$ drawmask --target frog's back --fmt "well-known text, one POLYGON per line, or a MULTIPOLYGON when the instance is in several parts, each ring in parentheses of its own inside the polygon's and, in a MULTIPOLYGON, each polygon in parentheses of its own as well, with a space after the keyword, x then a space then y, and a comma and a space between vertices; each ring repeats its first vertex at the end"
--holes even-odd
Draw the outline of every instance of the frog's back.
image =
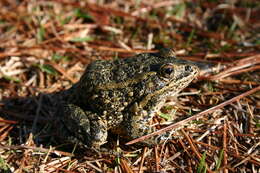
POLYGON ((144 89, 145 85, 133 86, 129 86, 133 83, 136 83, 138 76, 140 76, 151 70, 150 68, 150 64, 156 64, 155 62, 159 61, 157 57, 150 54, 141 54, 130 58, 111 60, 113 61, 101 60, 95 61, 89 64, 80 80, 74 87, 73 91, 74 93, 71 101, 75 103, 84 107, 91 107, 91 109, 94 109, 99 112, 119 112, 123 110, 127 105, 132 103, 135 99, 134 95, 130 93, 140 94, 144 89))
POLYGON ((120 83, 126 81, 130 79, 133 79, 140 74, 144 72, 152 71, 151 70, 151 66, 152 64, 156 64, 162 61, 156 54, 152 54, 148 53, 146 54, 140 54, 130 58, 112 60, 110 61, 104 60, 100 60, 92 62, 86 69, 83 75, 79 81, 80 85, 86 85, 88 89, 89 88, 93 89, 93 87, 96 88, 100 86, 106 85, 110 83, 120 83))

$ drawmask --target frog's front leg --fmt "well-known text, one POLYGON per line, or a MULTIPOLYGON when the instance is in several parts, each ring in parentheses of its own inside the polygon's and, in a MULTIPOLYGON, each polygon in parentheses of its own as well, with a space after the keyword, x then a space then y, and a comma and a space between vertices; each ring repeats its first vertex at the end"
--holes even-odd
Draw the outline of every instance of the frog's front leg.
POLYGON ((106 143, 107 137, 107 123, 105 119, 97 114, 90 111, 85 111, 78 106, 77 106, 73 104, 66 104, 64 105, 63 105, 61 110, 60 110, 63 115, 62 120, 65 126, 72 135, 89 147, 99 148, 102 144, 106 143))
MULTIPOLYGON (((125 124, 127 133, 127 135, 133 139, 138 138, 145 135, 149 134, 155 131, 155 128, 151 126, 151 121, 154 116, 155 112, 151 111, 147 111, 138 106, 138 105, 136 102, 135 105, 134 104, 131 111, 127 116, 127 121, 124 121, 128 124, 125 124)), ((149 146, 152 145, 159 144, 166 140, 167 139, 171 138, 171 134, 173 134, 168 132, 161 135, 152 137, 141 142, 149 146)))

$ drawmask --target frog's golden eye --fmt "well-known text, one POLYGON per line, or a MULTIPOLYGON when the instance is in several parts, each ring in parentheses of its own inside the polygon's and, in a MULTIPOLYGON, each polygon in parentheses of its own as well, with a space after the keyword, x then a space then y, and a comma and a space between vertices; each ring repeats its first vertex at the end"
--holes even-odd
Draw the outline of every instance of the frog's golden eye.
POLYGON ((163 77, 168 78, 172 77, 174 74, 174 66, 172 64, 169 64, 162 66, 160 70, 160 73, 163 77))

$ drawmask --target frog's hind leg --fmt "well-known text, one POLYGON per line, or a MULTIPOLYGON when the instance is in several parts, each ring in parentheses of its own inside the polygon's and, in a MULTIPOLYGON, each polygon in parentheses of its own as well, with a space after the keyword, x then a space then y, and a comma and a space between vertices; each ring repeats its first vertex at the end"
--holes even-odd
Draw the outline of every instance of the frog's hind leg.
POLYGON ((66 129, 81 142, 89 147, 98 148, 103 144, 106 143, 107 137, 107 124, 105 120, 100 116, 95 113, 89 111, 85 111, 79 107, 73 104, 65 104, 67 105, 63 105, 60 114, 63 114, 61 119, 66 129))

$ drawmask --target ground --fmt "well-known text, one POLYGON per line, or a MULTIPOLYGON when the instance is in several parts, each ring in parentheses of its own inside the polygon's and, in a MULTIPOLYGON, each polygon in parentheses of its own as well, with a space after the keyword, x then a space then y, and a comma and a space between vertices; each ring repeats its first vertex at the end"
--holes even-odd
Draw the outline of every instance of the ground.
POLYGON ((25 1, 3 0, 0 4, 0 143, 0 170, 4 172, 256 172, 260 172, 260 78, 259 21, 260 3, 256 1, 239 0, 235 1, 161 1, 157 0, 141 1, 77 1, 55 0, 39 1, 29 0, 25 1), (110 136, 109 142, 99 151, 94 151, 77 144, 69 144, 61 142, 55 133, 55 118, 53 112, 52 94, 65 90, 78 81, 86 66, 91 62, 98 59, 126 58, 141 52, 154 52, 163 47, 173 47, 176 51, 178 57, 184 59, 202 63, 205 67, 197 79, 183 91, 174 108, 170 105, 165 107, 161 114, 153 120, 157 128, 179 129, 174 135, 179 137, 174 140, 168 140, 164 144, 152 147, 138 146, 139 138, 135 144, 130 144, 126 141, 116 136, 110 136), (180 117, 184 121, 165 124, 166 120, 171 121, 172 117, 180 117))

